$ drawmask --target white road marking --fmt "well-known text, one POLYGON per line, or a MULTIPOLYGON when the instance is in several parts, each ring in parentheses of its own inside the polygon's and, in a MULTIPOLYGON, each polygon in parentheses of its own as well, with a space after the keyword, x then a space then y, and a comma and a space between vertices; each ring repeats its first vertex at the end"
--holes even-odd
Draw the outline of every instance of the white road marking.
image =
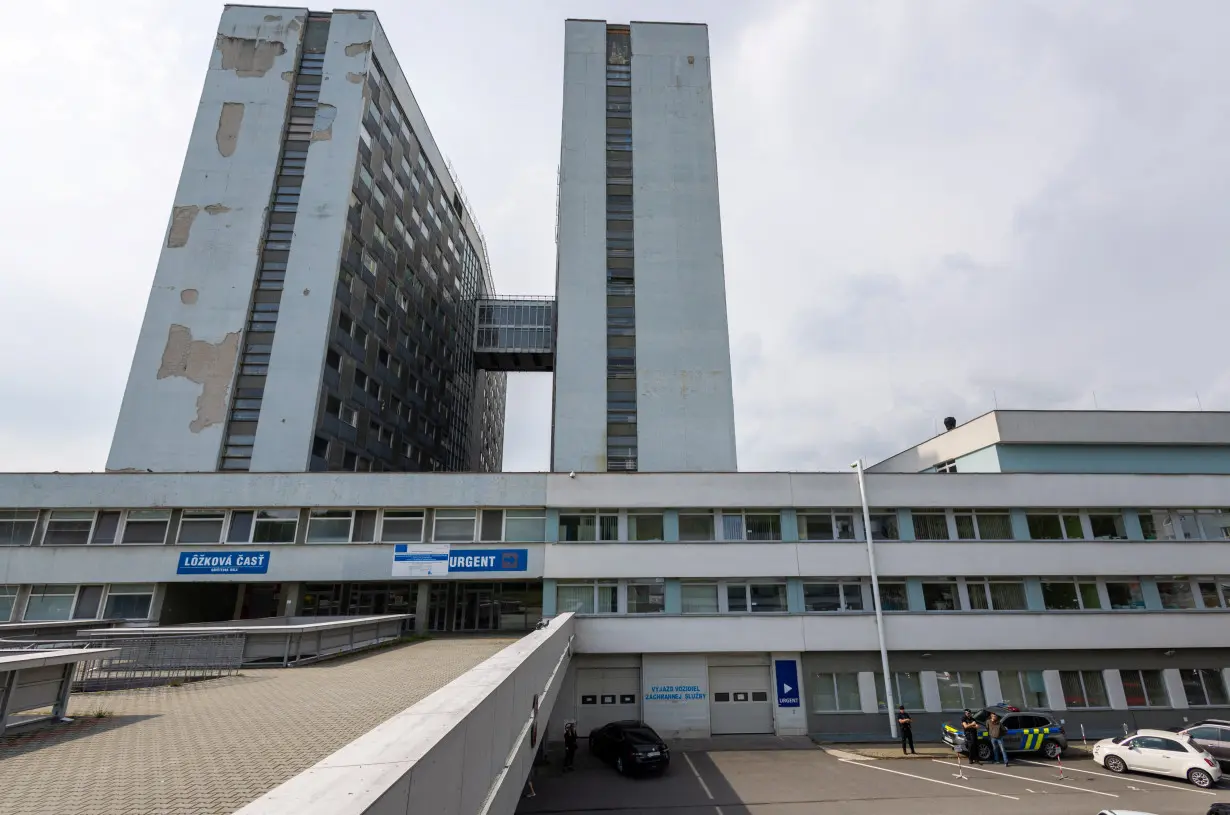
MULTIPOLYGON (((1184 791, 1201 794, 1214 796, 1218 794, 1190 787, 1181 787, 1173 784, 1149 781, 1133 776, 1130 780, 1135 783, 1143 783, 1178 791, 1184 791)), ((1123 775, 1083 768, 1076 771, 1107 777, 1127 783, 1130 779, 1123 775)), ((1017 760, 1023 763, 1039 766, 1050 767, 1052 764, 1021 759, 1017 760)))
POLYGON ((822 748, 825 753, 838 759, 843 759, 851 761, 874 761, 878 760, 872 757, 837 749, 829 748, 822 748))
MULTIPOLYGON (((1115 798, 1120 796, 1110 793, 1087 789, 1080 787, 1032 778, 1028 778, 1004 772, 989 770, 978 766, 966 767, 967 771, 968 770, 981 772, 1026 781, 1030 783, 1039 783, 1051 786, 1115 798)), ((947 763, 933 758, 934 763, 946 764, 947 763)))
MULTIPOLYGON (((706 795, 711 800, 715 799, 713 795, 692 761, 687 753, 683 753, 685 760, 688 764, 706 795)), ((719 815, 721 815, 720 808, 719 810, 719 815)))
POLYGON ((1013 796, 939 780, 923 776, 890 769, 876 764, 839 759, 839 761, 855 766, 859 766, 917 779, 983 794, 1020 801, 1020 797, 1013 796))

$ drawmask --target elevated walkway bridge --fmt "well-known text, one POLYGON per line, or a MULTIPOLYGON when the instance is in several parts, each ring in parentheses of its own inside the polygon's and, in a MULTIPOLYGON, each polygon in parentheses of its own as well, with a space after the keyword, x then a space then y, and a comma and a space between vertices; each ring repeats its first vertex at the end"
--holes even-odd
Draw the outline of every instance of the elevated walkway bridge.
POLYGON ((556 316, 554 299, 547 297, 498 297, 476 301, 474 356, 476 367, 484 370, 511 372, 552 372, 554 359, 556 316))

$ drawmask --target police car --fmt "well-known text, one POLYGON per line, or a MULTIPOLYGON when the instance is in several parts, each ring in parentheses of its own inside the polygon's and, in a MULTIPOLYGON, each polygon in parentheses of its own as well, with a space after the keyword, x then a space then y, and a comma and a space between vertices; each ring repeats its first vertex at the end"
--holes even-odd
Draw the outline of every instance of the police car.
MULTIPOLYGON (((1057 719, 1044 711, 1027 711, 1002 703, 976 712, 973 717, 979 725, 978 761, 991 761, 992 749, 986 729, 986 721, 991 713, 997 713, 1005 727, 1004 747, 1008 753, 1041 752, 1048 758, 1058 758, 1068 747, 1064 729, 1057 719)), ((965 739, 959 720, 955 723, 944 722, 942 736, 945 743, 958 750, 965 750, 965 739)))

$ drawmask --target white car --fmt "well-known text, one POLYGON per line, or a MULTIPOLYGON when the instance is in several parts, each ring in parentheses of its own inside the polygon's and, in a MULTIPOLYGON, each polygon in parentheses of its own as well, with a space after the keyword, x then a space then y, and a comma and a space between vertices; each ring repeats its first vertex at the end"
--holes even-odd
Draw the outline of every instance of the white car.
POLYGON ((1167 731, 1142 729, 1123 737, 1101 740, 1093 746, 1093 759, 1111 772, 1120 773, 1131 770, 1186 779, 1197 787, 1208 788, 1221 779, 1222 771, 1218 762, 1207 752, 1197 746, 1185 735, 1167 731))

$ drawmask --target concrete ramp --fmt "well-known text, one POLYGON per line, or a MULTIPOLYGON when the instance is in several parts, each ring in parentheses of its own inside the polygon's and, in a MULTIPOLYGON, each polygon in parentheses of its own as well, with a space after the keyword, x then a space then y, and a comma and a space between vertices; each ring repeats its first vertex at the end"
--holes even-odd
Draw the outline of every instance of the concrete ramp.
POLYGON ((479 815, 511 815, 515 811, 539 741, 543 737, 571 657, 574 637, 573 614, 554 616, 547 627, 531 633, 411 707, 393 717, 290 780, 239 810, 237 815, 479 815))

